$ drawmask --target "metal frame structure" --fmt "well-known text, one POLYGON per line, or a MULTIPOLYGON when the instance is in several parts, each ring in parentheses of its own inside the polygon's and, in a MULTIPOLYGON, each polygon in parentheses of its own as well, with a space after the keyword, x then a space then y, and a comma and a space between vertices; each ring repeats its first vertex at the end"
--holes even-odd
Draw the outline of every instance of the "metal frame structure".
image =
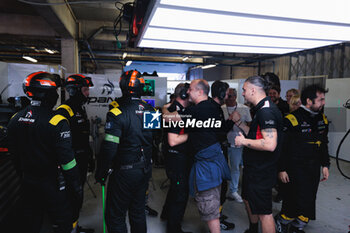
POLYGON ((341 78, 350 77, 350 43, 343 43, 339 44, 316 49, 303 51, 291 54, 290 53, 289 78, 291 80, 295 80, 302 76, 311 76, 326 75, 330 78, 341 78))

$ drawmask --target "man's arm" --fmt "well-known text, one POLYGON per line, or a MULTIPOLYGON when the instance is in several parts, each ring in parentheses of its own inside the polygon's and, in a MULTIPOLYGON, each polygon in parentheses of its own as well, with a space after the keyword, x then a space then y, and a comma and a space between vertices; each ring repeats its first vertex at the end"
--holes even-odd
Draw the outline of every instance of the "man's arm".
POLYGON ((265 151, 269 151, 273 152, 276 149, 277 145, 277 130, 274 128, 268 128, 261 130, 263 139, 246 139, 241 132, 239 136, 236 136, 235 141, 236 146, 245 146, 252 149, 256 150, 265 151))
POLYGON ((168 142, 171 147, 181 144, 187 141, 188 137, 188 134, 180 134, 172 133, 168 133, 168 142))
POLYGON ((170 107, 171 103, 167 103, 169 104, 165 104, 162 108, 162 116, 165 121, 168 122, 171 120, 172 121, 180 121, 181 119, 181 118, 177 111, 171 112, 169 112, 168 108, 170 107))
POLYGON ((105 137, 101 145, 101 150, 97 160, 97 169, 95 175, 96 182, 103 184, 108 176, 109 169, 112 167, 114 159, 117 153, 118 147, 120 141, 120 137, 122 134, 121 127, 120 125, 122 121, 121 116, 122 112, 118 108, 114 108, 107 113, 106 123, 105 128, 105 137))

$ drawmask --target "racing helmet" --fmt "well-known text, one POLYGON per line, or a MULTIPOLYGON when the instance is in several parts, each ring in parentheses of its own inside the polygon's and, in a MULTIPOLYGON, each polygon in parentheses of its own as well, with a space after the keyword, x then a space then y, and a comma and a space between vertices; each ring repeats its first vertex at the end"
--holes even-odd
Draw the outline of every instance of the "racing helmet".
POLYGON ((81 74, 74 74, 69 76, 68 76, 65 81, 65 87, 69 95, 72 97, 74 96, 81 91, 81 87, 92 87, 94 86, 92 81, 90 77, 87 77, 81 74))
POLYGON ((129 95, 139 97, 143 94, 143 89, 145 85, 145 83, 144 79, 139 71, 135 70, 130 70, 123 73, 120 78, 119 84, 122 91, 123 95, 129 95))
POLYGON ((24 79, 23 86, 23 90, 26 95, 31 98, 36 99, 45 99, 48 95, 50 93, 57 93, 57 88, 61 86, 61 80, 59 75, 57 74, 52 74, 47 72, 41 71, 37 72, 35 72, 30 74, 24 79))

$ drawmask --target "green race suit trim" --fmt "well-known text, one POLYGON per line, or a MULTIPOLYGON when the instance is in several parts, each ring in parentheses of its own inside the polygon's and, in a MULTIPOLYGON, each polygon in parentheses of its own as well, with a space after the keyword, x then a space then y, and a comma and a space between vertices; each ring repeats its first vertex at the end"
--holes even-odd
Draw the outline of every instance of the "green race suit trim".
POLYGON ((66 164, 62 165, 61 165, 63 170, 65 170, 66 171, 71 169, 76 166, 76 161, 74 158, 73 160, 66 164))
POLYGON ((119 137, 113 135, 107 134, 105 135, 105 139, 103 140, 107 141, 119 144, 119 137))

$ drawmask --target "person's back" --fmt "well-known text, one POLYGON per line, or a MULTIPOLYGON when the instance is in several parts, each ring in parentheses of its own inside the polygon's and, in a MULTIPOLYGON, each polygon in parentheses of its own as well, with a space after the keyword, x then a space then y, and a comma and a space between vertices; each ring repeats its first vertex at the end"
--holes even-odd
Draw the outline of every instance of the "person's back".
POLYGON ((120 232, 128 232, 125 221, 127 210, 129 214, 130 228, 133 233, 147 233, 145 213, 145 194, 148 187, 148 181, 151 175, 152 137, 152 130, 144 129, 143 124, 144 112, 154 111, 153 107, 140 99, 144 82, 139 72, 135 70, 123 73, 120 80, 120 85, 123 95, 122 101, 118 101, 119 107, 113 108, 107 113, 105 129, 105 137, 101 147, 101 151, 98 159, 97 170, 95 175, 96 181, 103 185, 112 168, 113 172, 110 175, 108 183, 106 219, 107 228, 109 233, 120 232))
POLYGON ((24 176, 31 176, 42 179, 49 179, 57 177, 57 157, 55 149, 55 141, 51 138, 54 136, 55 126, 49 123, 54 115, 52 110, 38 106, 34 106, 30 105, 16 114, 11 120, 8 127, 10 132, 9 138, 18 140, 22 146, 14 148, 16 152, 15 153, 20 156, 19 158, 20 164, 20 168, 24 176))
POLYGON ((14 115, 10 121, 8 127, 8 137, 9 149, 14 157, 17 169, 22 177, 22 186, 21 215, 23 223, 19 225, 20 231, 36 233, 40 231, 42 221, 44 216, 44 212, 47 211, 49 217, 52 221, 55 232, 66 233, 70 232, 72 225, 71 201, 81 204, 81 198, 82 190, 75 159, 71 144, 71 136, 68 124, 67 119, 61 115, 57 115, 51 110, 57 100, 58 96, 56 89, 59 85, 59 77, 45 72, 38 72, 29 75, 24 84, 24 90, 29 97, 33 98, 31 105, 14 115), (68 193, 72 193, 72 197, 68 197, 68 193))
POLYGON ((122 164, 120 165, 133 163, 138 162, 141 151, 147 156, 146 161, 150 161, 152 153, 152 138, 153 134, 152 130, 146 129, 143 128, 143 112, 148 111, 154 111, 154 108, 145 102, 138 98, 128 98, 121 102, 119 107, 114 109, 110 111, 113 115, 118 114, 119 110, 121 113, 119 120, 125 130, 121 136, 122 140, 120 142, 118 149, 118 154, 117 163, 122 164))

